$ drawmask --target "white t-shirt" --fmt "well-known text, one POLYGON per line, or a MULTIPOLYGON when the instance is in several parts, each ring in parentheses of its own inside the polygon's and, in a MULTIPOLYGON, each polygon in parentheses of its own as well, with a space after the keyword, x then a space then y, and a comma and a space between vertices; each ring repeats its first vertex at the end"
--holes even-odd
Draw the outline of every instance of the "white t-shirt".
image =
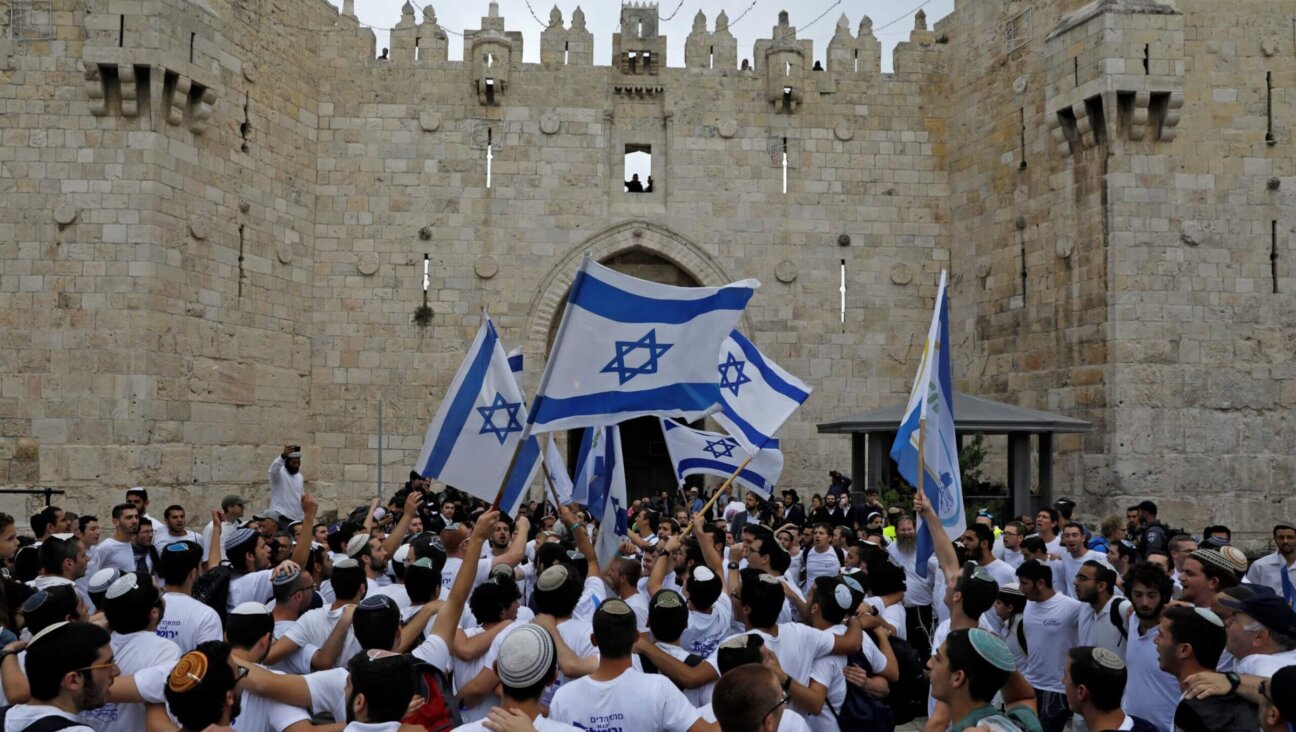
MULTIPOLYGON (((182 655, 178 646, 172 641, 159 637, 153 632, 145 630, 127 634, 112 633, 110 641, 117 665, 122 675, 132 675, 146 668, 160 665, 173 666, 182 655)), ((80 717, 101 732, 136 732, 145 728, 145 706, 141 703, 115 704, 109 703, 97 709, 81 712, 80 717)))
POLYGON ((315 714, 330 713, 335 720, 346 720, 346 696, 345 691, 349 676, 348 670, 343 667, 314 672, 304 676, 311 698, 311 712, 315 714))
POLYGON ((1043 602, 1028 601, 1024 614, 1025 632, 1029 648, 1028 663, 1021 670, 1027 681, 1037 690, 1064 693, 1063 676, 1065 665, 1070 649, 1078 645, 1078 633, 1081 614, 1088 607, 1075 599, 1056 592, 1053 597, 1043 602))
POLYGON ((271 581, 271 571, 268 569, 232 576, 229 585, 227 609, 232 610, 239 605, 246 602, 268 603, 273 597, 273 589, 271 581))
MULTIPOLYGON (((827 708, 823 709, 820 714, 807 716, 804 721, 815 732, 838 732, 839 726, 832 710, 840 712, 847 693, 847 684, 844 673, 847 662, 847 655, 827 655, 816 660, 811 670, 811 679, 824 685, 827 689, 826 704, 831 706, 831 710, 827 708)), ((885 656, 868 635, 864 633, 861 651, 871 665, 873 674, 879 674, 886 669, 887 661, 885 656)), ((832 634, 839 636, 845 633, 847 628, 841 624, 828 629, 832 634)))
MULTIPOLYGON (((794 711, 785 707, 781 716, 777 732, 809 732, 810 728, 808 727, 805 719, 794 711)), ((698 709, 700 716, 708 722, 717 722, 712 704, 708 704, 698 709)))
POLYGON ((87 566, 86 577, 93 576, 98 570, 106 568, 118 568, 122 573, 133 572, 137 569, 131 544, 119 541, 111 537, 102 538, 97 546, 87 566))
MULTIPOLYGON (((700 707, 710 703, 714 688, 715 682, 709 682, 703 686, 691 689, 679 689, 693 707, 700 707)), ((656 641, 657 648, 684 664, 690 653, 679 646, 656 641)))
MULTIPOLYGON (((842 564, 837 555, 836 551, 830 545, 825 551, 820 552, 812 546, 801 553, 802 560, 805 564, 805 582, 801 584, 801 588, 804 593, 809 593, 809 589, 816 578, 823 576, 835 576, 839 574, 842 564)), ((799 571, 793 576, 800 577, 799 571)))
MULTIPOLYGON (((785 598, 783 607, 778 618, 778 624, 799 622, 801 618, 795 604, 789 599, 785 598)), ((805 598, 804 593, 786 574, 778 578, 786 587, 790 588, 797 597, 804 603, 805 598)))
MULTIPOLYGON (((56 717, 76 722, 82 721, 80 717, 52 706, 43 704, 35 705, 21 704, 13 707, 7 713, 3 732, 21 732, 39 720, 48 717, 56 717)), ((82 724, 66 727, 64 732, 98 732, 95 728, 82 724)))
MULTIPOLYGON (((795 623, 778 624, 778 636, 772 636, 760 630, 751 630, 747 634, 755 634, 764 638, 764 643, 777 658, 781 667, 786 674, 798 683, 808 686, 815 661, 822 657, 832 653, 836 636, 826 631, 795 623)), ((710 655, 706 661, 719 673, 718 651, 710 655)))
POLYGON ((996 559, 983 567, 995 580, 1001 588, 1008 584, 1017 583, 1017 579, 1014 566, 1000 559, 996 559))
MULTIPOLYGON (((240 732, 280 732, 296 722, 309 719, 310 715, 306 710, 251 693, 245 690, 241 698, 241 711, 234 724, 240 732)), ((134 677, 138 693, 148 703, 166 704, 165 688, 172 666, 152 666, 136 673, 134 677)), ((267 669, 274 673, 280 672, 267 669)))
POLYGON ((164 615, 157 628, 156 635, 172 641, 180 648, 181 654, 189 652, 205 641, 219 641, 223 639, 224 631, 219 617, 215 611, 206 605, 195 600, 191 596, 173 592, 167 592, 162 596, 165 603, 164 615))
POLYGON ((1265 677, 1270 677, 1283 667, 1296 665, 1296 650, 1272 654, 1252 654, 1235 661, 1233 670, 1240 675, 1244 674, 1265 677))
POLYGON ((1063 551, 1060 561, 1062 586, 1055 585, 1054 589, 1070 597, 1075 597, 1074 579, 1080 568, 1087 561, 1093 560, 1106 563, 1106 555, 1092 550, 1087 550, 1078 558, 1073 557, 1069 552, 1063 551))
POLYGON ((732 602, 730 597, 722 593, 713 604, 709 613, 704 613, 694 610, 689 611, 688 625, 680 637, 680 645, 688 651, 703 657, 711 655, 722 640, 730 635, 730 628, 733 618, 732 602))
POLYGON ((200 547, 205 546, 201 536, 198 533, 191 530, 186 530, 179 536, 174 536, 169 533, 169 529, 155 533, 153 541, 154 546, 160 554, 168 544, 183 541, 191 541, 198 544, 200 547))
POLYGON ((906 577, 906 593, 903 603, 905 607, 928 605, 932 604, 933 599, 928 578, 920 577, 916 571, 917 552, 907 553, 900 550, 898 542, 894 542, 887 547, 888 554, 900 565, 905 569, 906 577))
MULTIPOLYGON (((452 658, 453 668, 452 678, 456 695, 485 668, 484 660, 486 653, 466 661, 456 657, 452 658)), ((491 708, 498 703, 498 698, 493 694, 487 694, 479 704, 470 708, 461 701, 459 705, 461 718, 465 722, 472 722, 480 720, 487 716, 491 708)), ((468 638, 478 636, 486 630, 479 626, 463 631, 468 638)))
MULTIPOLYGON (((275 458, 269 469, 269 479, 271 490, 271 497, 270 508, 291 521, 299 521, 303 519, 303 510, 301 506, 301 501, 304 490, 304 477, 300 471, 294 474, 290 474, 285 466, 285 459, 280 455, 275 458)), ((337 717, 338 720, 346 717, 337 717)))
POLYGON ((572 619, 591 620, 596 609, 601 602, 609 596, 606 586, 600 577, 594 576, 585 578, 581 596, 572 614, 572 619))
POLYGON ((1088 603, 1084 603, 1080 617, 1078 645, 1103 647, 1123 656, 1126 640, 1122 634, 1124 630, 1123 613, 1128 610, 1128 601, 1112 596, 1096 613, 1088 603), (1112 624, 1111 617, 1113 602, 1122 606, 1117 609, 1119 626, 1112 624))
MULTIPOLYGON (((542 715, 535 718, 531 723, 538 732, 579 732, 579 728, 557 722, 547 718, 542 715)), ((454 728, 451 732, 489 732, 479 721, 464 724, 454 728)))
POLYGON ((1143 718, 1162 730, 1172 729, 1176 708, 1183 695, 1178 681, 1174 676, 1161 670, 1155 640, 1159 632, 1158 625, 1153 625, 1143 636, 1139 635, 1137 617, 1128 618, 1130 636, 1125 655, 1128 679, 1122 704, 1122 708, 1126 714, 1143 718))
POLYGON ((1024 556, 1020 549, 1014 550, 1004 548, 999 558, 1006 563, 1011 566, 1014 570, 1019 567, 1025 560, 1024 556))
POLYGON ((451 653, 445 641, 439 636, 429 634, 425 639, 411 654, 419 660, 427 663, 447 674, 452 670, 451 653))
MULTIPOLYGON (((278 672, 302 675, 312 672, 311 662, 314 655, 319 649, 313 645, 307 645, 295 651, 268 668, 278 672)), ((276 620, 274 626, 274 636, 276 640, 283 637, 296 626, 296 621, 284 620, 276 620)), ((343 658, 338 660, 344 664, 343 658)))
MULTIPOLYGON (((440 597, 444 599, 448 597, 455 580, 463 563, 463 559, 459 557, 448 557, 442 570, 441 579, 442 588, 440 597)), ((490 575, 491 561, 484 557, 477 562, 476 573, 473 583, 474 588, 488 579, 490 575)))
MULTIPOLYGON (((592 643, 592 625, 590 620, 580 620, 573 617, 558 623, 557 627, 559 635, 562 640, 577 657, 600 657, 599 649, 592 643)), ((545 689, 541 698, 542 705, 548 707, 559 687, 572 680, 558 668, 555 682, 545 689)))
POLYGON ((894 636, 907 640, 907 616, 905 607, 903 603, 897 603, 887 606, 881 598, 869 596, 864 600, 877 609, 881 617, 895 628, 894 636))
POLYGON ((699 718, 697 710, 689 704, 684 695, 665 676, 645 674, 634 669, 628 669, 611 681, 596 681, 587 676, 565 684, 555 693, 550 709, 550 718, 594 732, 611 732, 618 730, 641 732, 681 732, 690 728, 699 718))
MULTIPOLYGON (((291 640, 300 648, 313 647, 320 648, 324 646, 343 614, 344 608, 332 609, 328 607, 322 607, 307 612, 283 635, 291 640)), ((348 628, 347 636, 342 653, 338 660, 338 665, 343 666, 357 653, 363 650, 355 637, 352 629, 348 628)))
POLYGON ((630 597, 625 599, 625 602, 633 612, 637 621, 637 628, 640 633, 644 633, 648 632, 648 626, 647 624, 649 611, 648 600, 642 593, 637 592, 630 597))
POLYGON ((372 594, 388 596, 394 600, 402 612, 409 610, 412 604, 404 584, 393 583, 374 589, 371 586, 372 594))

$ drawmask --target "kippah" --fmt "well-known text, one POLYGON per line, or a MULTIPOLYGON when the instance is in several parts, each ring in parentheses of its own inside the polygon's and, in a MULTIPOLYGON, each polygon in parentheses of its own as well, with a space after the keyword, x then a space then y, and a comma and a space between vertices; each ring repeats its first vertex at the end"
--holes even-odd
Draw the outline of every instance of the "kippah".
POLYGON ((676 608, 685 606, 682 596, 677 592, 668 589, 659 591, 652 599, 652 606, 664 608, 676 608))
POLYGON ((598 611, 607 614, 620 616, 624 615, 628 615, 632 613, 632 609, 623 601, 618 599, 610 599, 601 604, 598 611))
POLYGON ((138 581, 137 576, 133 573, 126 573, 121 576, 108 587, 106 594, 106 599, 110 600, 119 598, 127 594, 132 590, 138 588, 138 581))
POLYGON ((302 457, 302 451, 292 451, 287 454, 287 459, 298 459, 302 457))
POLYGON ((585 559, 584 554, 578 551, 571 550, 567 552, 568 558, 574 561, 580 561, 585 559))
POLYGON ((90 592, 103 592, 122 575, 119 569, 110 567, 99 570, 92 575, 88 584, 88 588, 90 592))
POLYGON ((697 582, 708 582, 717 578, 715 574, 709 567, 701 566, 694 569, 692 573, 693 580, 697 582))
POLYGON ((1194 609, 1197 613, 1200 616, 1214 625, 1221 627, 1225 627, 1221 618, 1209 608, 1195 607, 1194 609))
POLYGON ((67 541, 75 537, 73 533, 60 532, 62 533, 56 533, 49 535, 53 538, 59 539, 63 541, 67 541))
POLYGON ((567 568, 561 565, 555 565, 543 571, 538 578, 536 584, 536 588, 546 592, 555 590, 562 586, 567 580, 569 575, 567 568))
POLYGON ((349 557, 354 558, 358 556, 368 544, 371 537, 367 534, 357 534, 350 539, 347 544, 345 550, 345 554, 349 557))
POLYGON ((55 631, 69 624, 72 621, 61 621, 50 625, 43 629, 32 637, 28 643, 28 648, 38 641, 51 634, 55 631))
POLYGON ((506 563, 501 563, 494 566, 490 569, 489 575, 491 578, 502 577, 514 577, 514 568, 510 565, 506 563))
POLYGON ((136 486, 131 488, 126 491, 126 495, 130 495, 135 493, 146 494, 147 492, 145 488, 138 486, 136 486))
POLYGON ((1016 670, 1016 664, 1006 643, 996 635, 980 628, 974 628, 968 631, 968 639, 973 648, 981 658, 999 670, 1012 672, 1016 670))
POLYGON ((1004 594, 1023 596, 1025 595, 1020 588, 1020 583, 1015 582, 1004 585, 1000 587, 1000 592, 1004 594))
POLYGON ((426 569, 433 569, 434 567, 432 562, 429 558, 421 558, 415 561, 411 566, 426 569))
POLYGON ((302 575, 300 570, 292 570, 276 576, 272 580, 272 584, 277 587, 289 585, 302 575))
POLYGON ((1224 557, 1220 551, 1208 549, 1199 549, 1190 553, 1189 557, 1195 559, 1204 564, 1209 564, 1216 567, 1230 572, 1236 574, 1237 570, 1232 561, 1224 557))
POLYGON ((359 563, 355 559, 348 557, 334 562, 334 569, 349 569, 359 567, 359 563))
POLYGON ((24 613, 30 613, 36 610, 43 605, 49 596, 47 592, 43 591, 37 591, 24 601, 21 608, 24 613))
POLYGON ((844 583, 836 586, 834 590, 834 599, 839 607, 844 610, 849 609, 853 599, 850 589, 844 583))
POLYGON ((183 693, 193 689, 199 685, 205 677, 208 667, 208 658, 204 653, 197 651, 191 651, 180 658, 169 675, 167 685, 171 691, 183 693))
POLYGON ((717 648, 734 649, 743 649, 752 646, 759 647, 763 645, 764 641, 761 636, 754 634, 739 634, 726 639, 717 648))
POLYGON ((411 549, 409 544, 402 544, 393 552, 392 561, 404 565, 411 549))
POLYGON ((1245 554, 1240 550, 1232 546, 1225 546, 1218 550, 1219 554, 1232 565, 1233 571, 1239 575, 1244 574, 1248 568, 1248 561, 1245 554))
POLYGON ((779 584, 779 579, 767 573, 763 573, 758 576, 759 581, 769 584, 779 584))
POLYGON ((497 674, 504 685, 510 688, 519 689, 533 686, 543 680, 553 665, 556 655, 555 644, 549 634, 541 627, 531 624, 523 624, 509 632, 500 646, 496 667, 497 674))
POLYGON ((222 548, 227 551, 247 541, 256 535, 256 531, 250 528, 245 527, 234 530, 222 538, 222 548))
POLYGON ((851 576, 847 575, 842 577, 843 584, 853 590, 862 594, 867 594, 861 584, 851 576))
POLYGON ((357 610, 374 610, 381 609, 393 606, 394 602, 391 598, 385 595, 375 594, 364 598, 357 606, 357 610))
POLYGON ((1112 670, 1120 670, 1126 668, 1123 660, 1115 652, 1103 647, 1094 647, 1091 651, 1092 658, 1096 663, 1105 668, 1112 670))
POLYGON ((271 614, 271 610, 261 603, 252 601, 242 603, 229 612, 234 615, 267 615, 271 614))

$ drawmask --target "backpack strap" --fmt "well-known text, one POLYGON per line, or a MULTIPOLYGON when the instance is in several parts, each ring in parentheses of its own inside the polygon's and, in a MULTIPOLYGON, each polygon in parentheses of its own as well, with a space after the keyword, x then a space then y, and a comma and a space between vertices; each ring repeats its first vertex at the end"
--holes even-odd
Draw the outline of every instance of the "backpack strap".
POLYGON ((1024 653, 1029 654, 1029 651, 1024 626, 1024 618, 1019 617, 1017 623, 1016 632, 1017 639, 1024 653))
POLYGON ((1123 641, 1128 641, 1128 631, 1125 625, 1123 616, 1121 612, 1121 607, 1123 604, 1123 599, 1118 597, 1113 599, 1110 607, 1109 618, 1111 623, 1119 632, 1123 641))
MULTIPOLYGON (((57 732, 72 727, 83 726, 83 722, 71 720, 57 715, 50 715, 36 720, 21 731, 24 732, 57 732)), ((0 725, 4 722, 3 716, 0 716, 0 725)), ((6 707, 4 711, 7 712, 10 707, 6 707)))
POLYGON ((833 545, 834 551, 839 562, 839 567, 845 567, 845 556, 843 550, 838 545, 833 545))

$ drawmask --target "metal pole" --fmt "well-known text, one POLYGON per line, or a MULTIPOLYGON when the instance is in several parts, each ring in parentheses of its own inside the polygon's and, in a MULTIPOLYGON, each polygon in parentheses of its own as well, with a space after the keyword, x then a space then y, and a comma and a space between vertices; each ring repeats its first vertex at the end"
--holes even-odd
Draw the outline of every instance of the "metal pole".
POLYGON ((377 431, 378 435, 377 456, 378 463, 377 468, 378 496, 381 503, 383 496, 383 443, 384 439, 383 432, 383 412, 384 406, 383 399, 380 397, 378 404, 378 408, 377 431))

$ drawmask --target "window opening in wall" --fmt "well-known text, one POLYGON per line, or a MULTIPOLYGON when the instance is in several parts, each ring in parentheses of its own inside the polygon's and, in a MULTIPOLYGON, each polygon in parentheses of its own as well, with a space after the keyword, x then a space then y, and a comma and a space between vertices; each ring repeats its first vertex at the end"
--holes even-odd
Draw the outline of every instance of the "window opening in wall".
POLYGON ((1132 139, 1132 134, 1136 109, 1136 93, 1131 91, 1118 91, 1117 96, 1117 111, 1118 115, 1117 126, 1118 134, 1128 139, 1132 139))
POLYGON ((1275 295, 1279 293, 1278 270, 1278 234, 1277 232, 1278 222, 1275 220, 1271 222, 1271 249, 1270 254, 1272 287, 1272 291, 1275 295))
POLYGON ((495 83, 493 78, 488 77, 485 82, 486 86, 486 99, 488 105, 495 105, 495 83))
POLYGON ((1103 101, 1100 96, 1095 96, 1085 100, 1085 106, 1094 138, 1095 145, 1101 145, 1105 143, 1107 139, 1107 127, 1106 129, 1103 101))
POLYGON ((125 14, 119 15, 119 47, 124 47, 125 18, 125 14))
POLYGON ((564 43, 564 60, 563 62, 566 66, 569 62, 570 44, 569 40, 564 43))
POLYGON ((630 50, 627 54, 629 73, 633 74, 636 73, 636 68, 638 60, 638 53, 630 50))
POLYGON ((789 86, 785 86, 783 96, 783 109, 787 112, 791 113, 791 98, 793 89, 789 86))
POLYGON ((782 137, 782 154, 781 158, 782 176, 782 191, 784 195, 788 192, 788 141, 787 137, 782 137))
POLYGON ((422 289, 425 295, 428 291, 430 283, 430 258, 428 253, 424 253, 422 289))
POLYGON ((417 36, 414 40, 414 59, 419 61, 421 54, 421 38, 417 36))
POLYGON ((1078 129, 1078 122, 1073 109, 1070 107, 1065 107, 1057 111, 1058 121, 1064 136, 1068 143, 1072 155, 1079 149, 1080 143, 1078 129))
POLYGON ((1019 169, 1024 170, 1027 168, 1026 152, 1026 123, 1024 106, 1019 109, 1020 122, 1019 127, 1020 140, 1019 142, 1020 158, 1019 169))
POLYGON ((195 53, 195 49, 196 33, 191 32, 189 40, 189 62, 194 64, 195 53))
POLYGON ((1266 72, 1266 95, 1267 117, 1267 130, 1265 138, 1267 144, 1272 145, 1276 144, 1276 137, 1274 132, 1273 115, 1273 81, 1272 72, 1266 72))
POLYGON ((1150 44, 1145 44, 1143 59, 1143 66, 1145 75, 1150 75, 1150 44))
POLYGON ((243 293, 244 271, 244 267, 245 229, 245 225, 241 224, 238 226, 239 238, 238 272, 237 291, 238 297, 241 297, 243 293))
POLYGON ((785 62, 785 76, 790 78, 792 71, 792 66, 791 62, 785 62))
POLYGON ((640 19, 637 24, 637 38, 644 38, 644 32, 643 23, 640 19))
POLYGON ((709 55, 708 68, 714 68, 714 46, 709 47, 709 55))
POLYGON ((840 298, 840 322, 844 324, 846 311, 846 260, 841 258, 840 271, 840 284, 839 288, 840 298))
POLYGON ((1153 140, 1157 142, 1161 139, 1169 109, 1170 93, 1162 92, 1154 92, 1150 94, 1148 116, 1153 140))
POLYGON ((858 74, 859 68, 859 53, 858 49, 854 49, 854 72, 858 74))
POLYGON ((650 69, 652 56, 650 52, 646 51, 642 53, 642 69, 645 74, 649 73, 650 69))
MULTIPOLYGON (((493 152, 493 130, 488 127, 488 143, 486 149, 486 188, 489 189, 492 187, 492 174, 493 152)), ((492 81, 488 79, 488 88, 492 81)))
POLYGON ((624 192, 632 194, 653 192, 652 160, 652 150, 651 145, 637 144, 629 144, 625 146, 623 180, 624 192))

